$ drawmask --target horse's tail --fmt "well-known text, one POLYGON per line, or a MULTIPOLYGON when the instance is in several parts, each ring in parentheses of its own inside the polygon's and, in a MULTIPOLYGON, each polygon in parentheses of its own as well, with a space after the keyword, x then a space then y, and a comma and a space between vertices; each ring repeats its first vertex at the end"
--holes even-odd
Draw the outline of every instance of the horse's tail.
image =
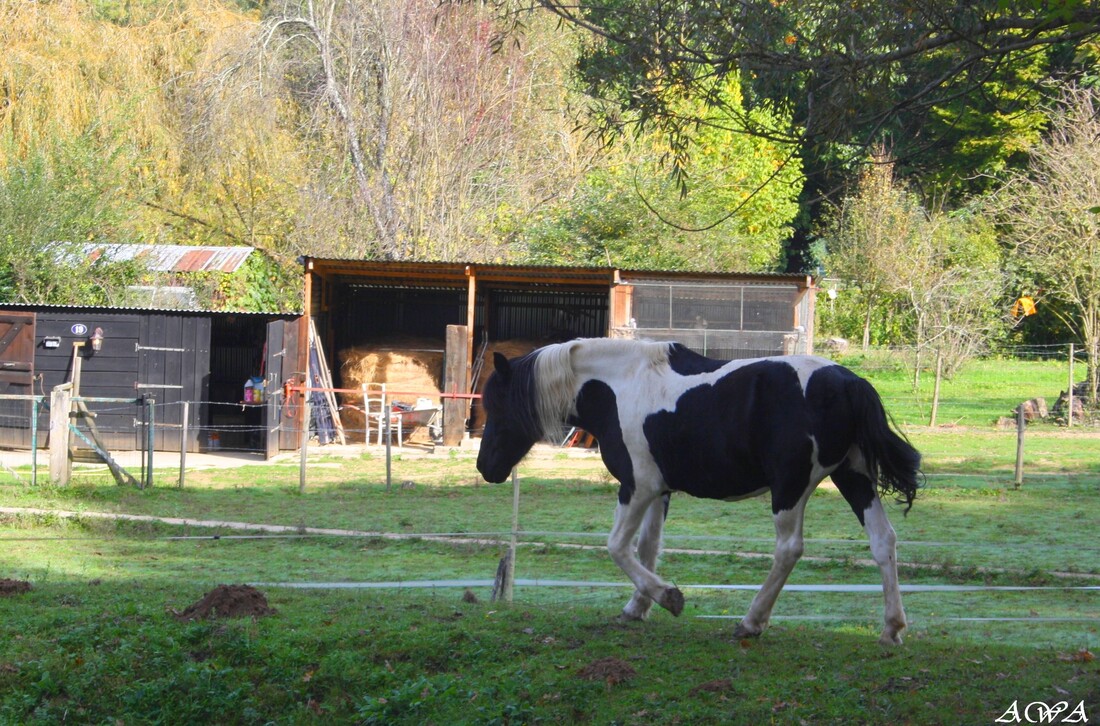
POLYGON ((895 494, 906 503, 906 514, 912 506, 923 475, 920 470, 921 454, 891 424, 878 393, 869 382, 857 376, 849 380, 849 397, 856 420, 856 443, 861 451, 869 474, 882 494, 895 494))

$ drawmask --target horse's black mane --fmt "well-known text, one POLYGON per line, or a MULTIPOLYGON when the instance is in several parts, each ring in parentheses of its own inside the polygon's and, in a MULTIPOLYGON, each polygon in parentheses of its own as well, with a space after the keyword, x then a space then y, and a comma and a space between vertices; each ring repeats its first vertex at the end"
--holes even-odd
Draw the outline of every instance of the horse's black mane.
POLYGON ((727 363, 728 361, 713 359, 704 356, 691 350, 679 343, 674 343, 669 347, 668 358, 670 367, 675 372, 681 375, 693 375, 713 372, 727 363))
POLYGON ((539 351, 535 351, 519 358, 510 361, 510 374, 507 381, 500 381, 500 373, 496 371, 486 388, 486 395, 493 395, 492 383, 494 379, 504 386, 505 395, 500 404, 508 409, 513 423, 518 426, 524 434, 534 440, 540 440, 543 436, 542 428, 539 421, 536 400, 535 361, 539 351))

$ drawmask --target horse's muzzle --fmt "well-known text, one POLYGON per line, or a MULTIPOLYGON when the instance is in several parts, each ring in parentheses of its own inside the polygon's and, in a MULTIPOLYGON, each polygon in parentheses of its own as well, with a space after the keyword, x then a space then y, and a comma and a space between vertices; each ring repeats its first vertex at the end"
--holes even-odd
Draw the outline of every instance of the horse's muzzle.
POLYGON ((495 466, 481 461, 479 456, 477 468, 482 477, 488 482, 493 483, 502 483, 507 479, 511 471, 511 467, 495 466))

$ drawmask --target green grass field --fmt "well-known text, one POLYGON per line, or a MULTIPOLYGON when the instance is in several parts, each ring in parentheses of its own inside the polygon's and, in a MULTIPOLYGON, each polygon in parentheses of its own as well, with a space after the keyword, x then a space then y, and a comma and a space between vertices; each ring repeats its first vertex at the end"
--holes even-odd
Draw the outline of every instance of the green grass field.
MULTIPOLYGON (((8 483, 0 487, 3 506, 190 516, 404 532, 497 532, 481 541, 462 544, 369 537, 212 538, 208 528, 41 515, 0 519, 0 573, 33 583, 30 593, 0 598, 0 723, 112 722, 199 723, 730 723, 989 723, 1018 699, 1085 702, 1091 714, 1100 706, 1100 669, 1092 659, 1100 638, 1100 605, 1095 591, 1072 589, 1097 585, 1097 514, 1081 500, 1095 496, 1095 483, 1063 474, 1017 490, 978 476, 935 475, 907 518, 895 512, 903 584, 1050 589, 908 593, 905 598, 911 625, 905 646, 887 651, 875 644, 882 610, 879 592, 784 592, 771 628, 759 641, 735 642, 729 635, 753 592, 714 589, 715 584, 758 585, 769 567, 770 521, 764 499, 721 505, 676 497, 661 571, 685 591, 689 605, 679 620, 659 611, 645 624, 618 624, 613 618, 629 595, 629 587, 518 587, 513 605, 490 603, 488 586, 469 587, 478 602, 465 602, 462 587, 337 590, 261 586, 276 614, 264 618, 180 623, 171 617, 220 583, 382 582, 470 578, 490 582, 503 552, 511 505, 510 486, 473 485, 445 472, 473 462, 448 459, 397 463, 422 483, 386 490, 370 461, 351 460, 321 469, 330 481, 312 483, 304 496, 266 467, 232 472, 241 481, 137 492, 100 480, 53 491, 8 483), (635 673, 614 682, 585 680, 583 668, 609 656, 635 673), (425 483, 434 468, 445 471, 437 483, 425 483)), ((523 476, 517 578, 623 583, 602 546, 614 499, 614 487, 600 477, 597 462, 551 456, 530 463, 534 473, 566 467, 565 477, 523 476), (549 542, 590 546, 567 550, 549 542)), ((807 553, 790 585, 878 585, 858 524, 836 492, 825 485, 813 498, 807 516, 807 553)))
MULTIPOLYGON (((1055 360, 1037 361, 983 359, 969 362, 951 379, 943 379, 936 425, 992 428, 1000 417, 1013 417, 1015 408, 1022 401, 1042 396, 1053 407, 1060 393, 1068 389, 1068 362, 1055 360)), ((896 422, 904 426, 928 426, 934 387, 934 374, 927 371, 922 372, 919 389, 913 390, 913 370, 897 357, 883 353, 855 354, 841 357, 838 361, 868 379, 875 385, 896 422)), ((1075 380, 1079 382, 1085 379, 1085 366, 1080 364, 1075 367, 1075 380)))
MULTIPOLYGON (((463 580, 491 582, 506 547, 512 516, 512 487, 479 482, 470 455, 403 456, 393 462, 394 487, 384 486, 385 462, 378 456, 313 456, 305 494, 298 492, 298 467, 290 463, 191 473, 183 490, 174 487, 176 471, 158 471, 154 489, 142 491, 116 486, 104 472, 80 475, 68 488, 32 487, 0 471, 0 506, 46 512, 0 515, 0 577, 31 583, 30 592, 0 596, 0 724, 108 723, 373 724, 666 723, 991 724, 1016 702, 1079 703, 1093 722, 1100 717, 1100 602, 1100 512, 1100 433, 1035 426, 1027 433, 1024 486, 1014 488, 1015 434, 989 425, 1001 409, 1038 394, 1005 385, 970 414, 976 421, 932 429, 910 421, 907 434, 924 454, 928 481, 909 516, 889 508, 899 536, 900 573, 910 625, 905 645, 887 650, 876 644, 883 609, 878 577, 857 520, 831 485, 818 488, 806 512, 806 553, 777 604, 772 626, 758 641, 734 641, 731 632, 754 592, 720 586, 758 586, 769 568, 773 535, 767 500, 719 503, 673 497, 660 573, 683 589, 688 603, 680 619, 659 610, 645 623, 619 623, 615 618, 631 591, 603 548, 617 491, 596 456, 544 451, 521 466, 520 532, 515 577, 543 585, 517 585, 513 604, 491 602, 488 584, 418 587, 418 581, 463 580), (220 584, 256 583, 276 612, 265 617, 179 622, 174 616, 220 584), (235 521, 295 528, 279 536, 249 537, 237 530, 96 518, 93 513, 235 521), (401 534, 406 537, 302 535, 305 526, 401 534), (406 582, 383 589, 294 588, 289 584, 406 582), (871 586, 861 591, 800 592, 808 586, 871 586), (450 541, 426 539, 432 533, 450 533, 450 541)), ((920 409, 884 380, 875 380, 900 421, 920 409)), ((969 397, 979 385, 962 374, 955 383, 969 397)))

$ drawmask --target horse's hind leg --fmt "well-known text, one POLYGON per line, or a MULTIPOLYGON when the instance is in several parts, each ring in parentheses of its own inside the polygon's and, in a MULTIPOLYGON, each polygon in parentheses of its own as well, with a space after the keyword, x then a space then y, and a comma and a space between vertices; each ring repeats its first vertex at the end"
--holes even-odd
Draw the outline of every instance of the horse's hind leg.
POLYGON ((748 613, 735 630, 734 638, 758 637, 768 625, 771 613, 778 596, 795 565, 803 553, 803 528, 804 512, 807 501, 815 486, 808 486, 796 504, 790 509, 775 512, 773 516, 776 533, 776 545, 772 567, 765 581, 753 600, 748 613))
MULTIPOLYGON (((640 530, 637 550, 638 558, 643 567, 655 573, 657 560, 661 550, 663 525, 667 515, 669 495, 665 494, 652 502, 644 515, 640 530)), ((641 620, 647 617, 653 603, 652 599, 636 589, 632 597, 623 610, 622 617, 628 620, 641 620)))
MULTIPOLYGON (((637 592, 630 602, 640 601, 644 598, 654 601, 677 616, 683 611, 684 601, 682 593, 676 588, 669 585, 654 573, 651 568, 656 559, 660 537, 653 538, 655 514, 651 514, 654 508, 663 506, 660 497, 656 495, 645 497, 639 496, 639 486, 630 501, 617 506, 614 525, 608 540, 608 549, 613 559, 635 586, 637 592), (643 564, 634 552, 633 539, 644 518, 650 530, 643 543, 639 544, 640 554, 654 561, 643 564)), ((630 613, 624 610, 624 617, 631 617, 630 613)))
POLYGON ((832 479, 853 510, 868 534, 872 554, 882 576, 885 609, 884 616, 884 629, 879 640, 882 645, 896 645, 902 642, 901 632, 906 628, 907 622, 902 603, 897 571, 896 546, 896 535, 869 476, 863 470, 862 457, 855 451, 848 462, 832 473, 832 479))

